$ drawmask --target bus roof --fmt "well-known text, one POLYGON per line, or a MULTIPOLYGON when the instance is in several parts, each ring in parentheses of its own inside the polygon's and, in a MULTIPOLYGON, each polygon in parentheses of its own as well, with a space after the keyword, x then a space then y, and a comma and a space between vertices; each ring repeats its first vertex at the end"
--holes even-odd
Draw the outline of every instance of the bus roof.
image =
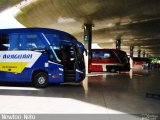
POLYGON ((126 52, 122 50, 116 49, 90 49, 93 51, 110 51, 117 52, 121 52, 126 54, 126 52))
POLYGON ((62 31, 54 29, 44 28, 12 28, 10 29, 0 29, 0 33, 2 33, 2 34, 7 32, 8 33, 12 33, 17 32, 21 33, 22 32, 43 32, 41 31, 45 32, 49 32, 47 33, 52 32, 57 33, 55 32, 59 33, 57 32, 64 34, 69 34, 69 33, 62 31))
POLYGON ((81 43, 72 35, 66 32, 59 30, 47 28, 12 28, 10 29, 0 29, 0 34, 4 34, 9 33, 7 34, 14 33, 30 33, 37 32, 44 33, 53 34, 53 33, 66 35, 67 36, 71 39, 69 40, 79 45, 83 51, 85 49, 82 43, 81 43))
POLYGON ((38 32, 52 34, 54 33, 59 34, 67 35, 73 40, 77 41, 77 39, 72 35, 66 32, 59 30, 47 28, 12 28, 10 29, 0 29, 0 34, 13 33, 25 33, 23 32, 27 33, 38 32))

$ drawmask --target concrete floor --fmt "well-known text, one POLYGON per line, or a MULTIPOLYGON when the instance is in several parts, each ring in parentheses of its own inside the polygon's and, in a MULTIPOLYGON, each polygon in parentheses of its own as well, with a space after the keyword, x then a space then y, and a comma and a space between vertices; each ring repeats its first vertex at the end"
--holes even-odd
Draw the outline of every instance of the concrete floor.
POLYGON ((88 75, 81 85, 71 84, 56 85, 52 85, 47 88, 43 89, 37 89, 32 87, 28 85, 23 85, 21 84, 16 86, 14 85, 0 85, 0 113, 49 113, 53 114, 62 113, 95 113, 99 114, 104 113, 110 113, 114 114, 121 113, 137 114, 150 113, 160 113, 160 100, 158 99, 146 98, 145 96, 147 92, 160 93, 160 79, 159 75, 160 71, 156 70, 150 71, 145 71, 133 74, 124 73, 118 74, 119 73, 112 74, 106 73, 100 74, 102 73, 92 73, 88 75))

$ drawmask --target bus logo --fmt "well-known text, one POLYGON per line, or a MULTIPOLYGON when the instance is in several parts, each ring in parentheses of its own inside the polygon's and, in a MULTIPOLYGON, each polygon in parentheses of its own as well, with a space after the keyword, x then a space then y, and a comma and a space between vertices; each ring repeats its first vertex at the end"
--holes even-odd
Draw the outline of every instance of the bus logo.
POLYGON ((32 54, 4 54, 3 57, 3 59, 32 59, 32 54))

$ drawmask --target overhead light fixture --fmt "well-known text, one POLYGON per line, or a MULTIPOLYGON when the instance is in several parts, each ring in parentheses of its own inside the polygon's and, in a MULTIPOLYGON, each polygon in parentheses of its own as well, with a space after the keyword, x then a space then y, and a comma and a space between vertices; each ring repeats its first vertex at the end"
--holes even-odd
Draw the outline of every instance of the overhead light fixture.
POLYGON ((59 23, 63 23, 61 24, 66 23, 71 23, 76 22, 76 20, 72 18, 60 17, 59 17, 57 21, 59 23))
POLYGON ((127 39, 123 39, 122 41, 123 41, 127 42, 131 40, 127 39))
POLYGON ((110 23, 106 25, 107 29, 109 27, 112 27, 116 25, 112 23, 110 23))
POLYGON ((106 41, 110 42, 114 42, 116 40, 112 39, 110 39, 106 41))

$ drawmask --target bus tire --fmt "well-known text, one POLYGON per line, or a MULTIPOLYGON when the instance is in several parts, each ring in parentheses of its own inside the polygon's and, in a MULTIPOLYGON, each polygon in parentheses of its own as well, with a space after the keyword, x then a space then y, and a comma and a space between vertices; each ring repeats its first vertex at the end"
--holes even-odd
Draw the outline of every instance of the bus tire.
POLYGON ((48 83, 48 77, 47 73, 43 72, 40 72, 36 74, 33 76, 33 83, 35 87, 39 88, 43 88, 47 87, 48 83))

